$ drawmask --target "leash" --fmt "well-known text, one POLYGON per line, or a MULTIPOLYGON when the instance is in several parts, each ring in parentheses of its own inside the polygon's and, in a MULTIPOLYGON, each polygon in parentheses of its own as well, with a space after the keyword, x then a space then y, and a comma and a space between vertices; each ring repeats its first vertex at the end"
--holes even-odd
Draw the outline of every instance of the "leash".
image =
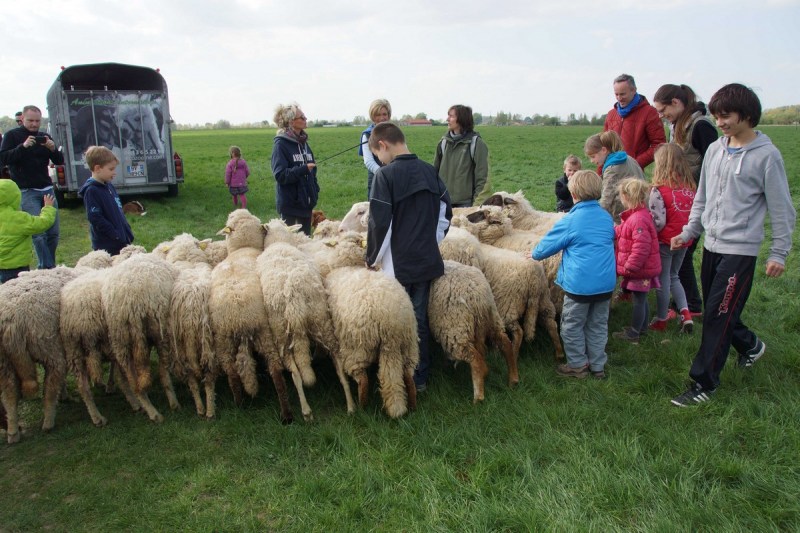
POLYGON ((344 150, 316 162, 317 166, 321 163, 336 157, 349 151, 368 143, 368 141, 364 141, 344 150))

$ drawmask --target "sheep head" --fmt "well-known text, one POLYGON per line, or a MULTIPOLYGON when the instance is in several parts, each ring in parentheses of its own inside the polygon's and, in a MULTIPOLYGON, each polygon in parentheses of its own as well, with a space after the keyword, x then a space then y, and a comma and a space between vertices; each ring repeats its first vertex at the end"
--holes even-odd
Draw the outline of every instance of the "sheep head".
POLYGON ((339 226, 339 232, 342 233, 349 231, 366 232, 368 228, 369 212, 369 202, 359 202, 354 204, 342 220, 339 226))
POLYGON ((225 235, 229 254, 234 251, 241 248, 248 247, 263 250, 266 229, 258 218, 245 209, 237 209, 230 213, 227 220, 226 225, 218 234, 225 235))
POLYGON ((502 209, 496 206, 486 206, 475 212, 464 217, 460 217, 459 225, 477 237, 483 243, 491 244, 512 231, 512 227, 511 220, 504 214, 502 209))
POLYGON ((272 244, 280 242, 286 243, 294 246, 298 246, 306 243, 310 240, 308 236, 301 232, 302 225, 295 225, 289 226, 281 219, 273 219, 264 225, 265 233, 263 246, 265 249, 272 244))

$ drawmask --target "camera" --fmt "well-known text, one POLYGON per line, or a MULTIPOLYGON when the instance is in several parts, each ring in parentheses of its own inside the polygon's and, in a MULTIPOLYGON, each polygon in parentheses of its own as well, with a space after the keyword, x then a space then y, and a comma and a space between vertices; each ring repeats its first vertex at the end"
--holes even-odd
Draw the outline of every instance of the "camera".
POLYGON ((41 144, 42 145, 47 143, 48 137, 45 135, 38 135, 34 137, 37 144, 41 144))

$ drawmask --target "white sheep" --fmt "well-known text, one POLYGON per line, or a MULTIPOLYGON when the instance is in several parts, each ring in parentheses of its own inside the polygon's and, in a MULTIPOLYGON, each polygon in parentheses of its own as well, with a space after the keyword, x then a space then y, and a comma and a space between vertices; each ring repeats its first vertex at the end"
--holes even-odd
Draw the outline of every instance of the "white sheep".
POLYGON ((37 270, 23 273, 17 278, 0 285, 0 395, 7 414, 7 443, 16 443, 20 439, 18 415, 18 403, 21 391, 23 397, 28 398, 36 394, 38 387, 36 363, 41 364, 45 368, 44 387, 44 417, 41 430, 48 431, 54 427, 58 398, 64 384, 67 367, 65 354, 59 333, 60 293, 62 287, 80 274, 83 270, 64 267, 58 267, 48 270, 37 270))
MULTIPOLYGON (((466 217, 459 217, 455 223, 463 227, 472 233, 483 243, 492 245, 496 247, 529 254, 542 238, 543 234, 532 231, 515 230, 511 220, 502 209, 496 206, 486 206, 466 217)), ((559 315, 563 304, 563 292, 559 286, 554 284, 561 260, 561 252, 541 261, 547 279, 551 301, 559 315)))
POLYGON ((431 331, 434 338, 442 347, 450 359, 467 362, 470 366, 473 384, 473 399, 475 403, 484 399, 484 381, 488 371, 485 358, 487 339, 491 340, 503 353, 508 369, 508 382, 510 387, 519 382, 516 353, 514 354, 511 343, 505 332, 505 326, 497 310, 490 285, 483 274, 478 268, 461 264, 454 261, 444 260, 444 275, 434 280, 431 284, 428 312, 431 331))
MULTIPOLYGON (((75 377, 78 389, 94 425, 98 427, 106 425, 107 421, 100 413, 95 403, 91 390, 91 385, 102 381, 102 360, 113 361, 108 338, 108 331, 101 301, 102 288, 106 280, 113 275, 113 267, 85 273, 65 284, 61 291, 61 305, 59 321, 61 337, 65 352, 68 367, 75 377)), ((132 391, 127 380, 123 379, 118 382, 121 389, 135 412, 142 408, 132 391)), ((109 374, 113 376, 113 362, 109 374)))
POLYGON ((531 231, 543 237, 552 227, 555 223, 563 217, 566 213, 550 212, 545 212, 534 209, 521 190, 513 194, 503 191, 494 194, 483 203, 484 206, 497 206, 503 209, 503 211, 511 220, 514 228, 520 230, 531 231))
POLYGON ((413 380, 413 374, 419 360, 417 325, 412 304, 406 292, 398 282, 379 272, 369 270, 363 267, 347 267, 333 269, 324 281, 344 371, 358 382, 358 396, 361 407, 366 405, 368 394, 368 383, 367 370, 373 363, 378 362, 378 378, 385 411, 392 418, 400 417, 416 407, 416 390, 413 380))
POLYGON ((104 280, 101 297, 112 352, 118 366, 149 418, 157 423, 163 421, 163 417, 150 402, 147 392, 151 383, 150 354, 152 345, 157 348, 159 376, 171 409, 177 409, 179 405, 172 384, 169 372, 170 350, 168 335, 169 307, 173 287, 178 271, 162 259, 151 254, 137 254, 115 265, 113 275, 104 280))
POLYGON ((259 276, 256 267, 256 260, 263 250, 266 230, 258 218, 242 208, 229 213, 225 228, 220 232, 226 235, 228 250, 227 257, 213 269, 211 277, 211 295, 208 303, 217 358, 226 374, 237 405, 242 404, 242 389, 253 397, 257 394, 258 386, 253 349, 264 358, 277 393, 281 411, 281 422, 290 423, 293 418, 289 405, 285 382, 267 317, 259 276))
MULTIPOLYGON (((311 365, 311 340, 324 347, 330 354, 344 390, 348 411, 353 412, 355 408, 339 357, 338 343, 335 334, 321 275, 311 258, 290 244, 283 242, 275 242, 266 248, 256 261, 269 323, 282 367, 290 372, 299 397, 304 418, 308 421, 314 419, 302 386, 311 386, 317 381, 311 365)), ((273 231, 268 224, 268 234, 273 231)))
POLYGON ((339 233, 344 233, 349 231, 353 231, 361 233, 365 233, 368 229, 369 209, 369 202, 356 202, 351 208, 341 221, 339 225, 339 233))
POLYGON ((320 222, 315 229, 313 233, 313 239, 319 239, 332 238, 339 234, 340 221, 326 219, 320 222))

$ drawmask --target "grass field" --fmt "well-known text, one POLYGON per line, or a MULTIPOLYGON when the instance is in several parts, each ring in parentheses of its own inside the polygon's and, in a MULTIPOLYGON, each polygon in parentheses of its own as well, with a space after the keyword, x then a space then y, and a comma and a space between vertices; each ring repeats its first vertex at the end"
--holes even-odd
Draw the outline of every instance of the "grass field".
MULTIPOLYGON (((327 361, 317 363, 319 383, 307 393, 316 421, 282 426, 273 388, 264 381, 261 395, 239 410, 222 380, 219 384, 219 419, 210 423, 196 419, 186 387, 177 386, 184 409, 171 413, 158 386, 150 396, 167 419, 161 426, 131 413, 123 397, 96 392, 98 407, 109 420, 107 428, 94 429, 71 381, 72 402, 60 404, 54 432, 40 432, 41 400, 22 402, 26 430, 19 445, 0 447, 0 531, 114 531, 118 530, 267 531, 552 531, 800 531, 800 353, 800 282, 797 233, 785 276, 775 280, 764 277, 764 250, 744 319, 767 343, 767 354, 751 370, 741 371, 732 363, 722 372, 723 385, 710 403, 691 409, 674 408, 668 400, 683 389, 699 336, 651 335, 637 347, 609 341, 609 380, 565 380, 554 375, 552 346, 543 334, 523 349, 520 360, 521 384, 512 391, 505 386, 505 364, 492 355, 485 403, 473 406, 469 368, 445 366, 436 350, 431 384, 416 412, 396 422, 383 415, 375 390, 368 408, 349 417, 333 369, 327 361)), ((239 145, 252 170, 248 207, 264 220, 275 216, 273 181, 269 169, 273 130, 178 132, 173 141, 185 160, 186 180, 177 198, 142 198, 148 216, 131 220, 138 242, 148 248, 183 231, 210 238, 223 226, 231 201, 221 178, 230 144, 239 145)), ((490 150, 494 190, 524 191, 538 209, 554 209, 553 185, 567 153, 582 155, 583 141, 597 129, 589 127, 481 128, 490 150)), ((355 153, 350 152, 320 164, 321 208, 332 218, 340 218, 353 202, 365 199, 366 173, 355 153)), ((63 209, 59 261, 70 264, 90 249, 82 208, 63 209)), ((800 198, 800 131, 793 127, 765 127, 784 156, 796 207, 800 198)), ((360 129, 310 129, 310 142, 319 161, 357 142, 360 129)), ((406 129, 411 150, 431 162, 441 129, 406 129)), ((629 321, 631 308, 625 303, 612 311, 611 330, 629 321)))

